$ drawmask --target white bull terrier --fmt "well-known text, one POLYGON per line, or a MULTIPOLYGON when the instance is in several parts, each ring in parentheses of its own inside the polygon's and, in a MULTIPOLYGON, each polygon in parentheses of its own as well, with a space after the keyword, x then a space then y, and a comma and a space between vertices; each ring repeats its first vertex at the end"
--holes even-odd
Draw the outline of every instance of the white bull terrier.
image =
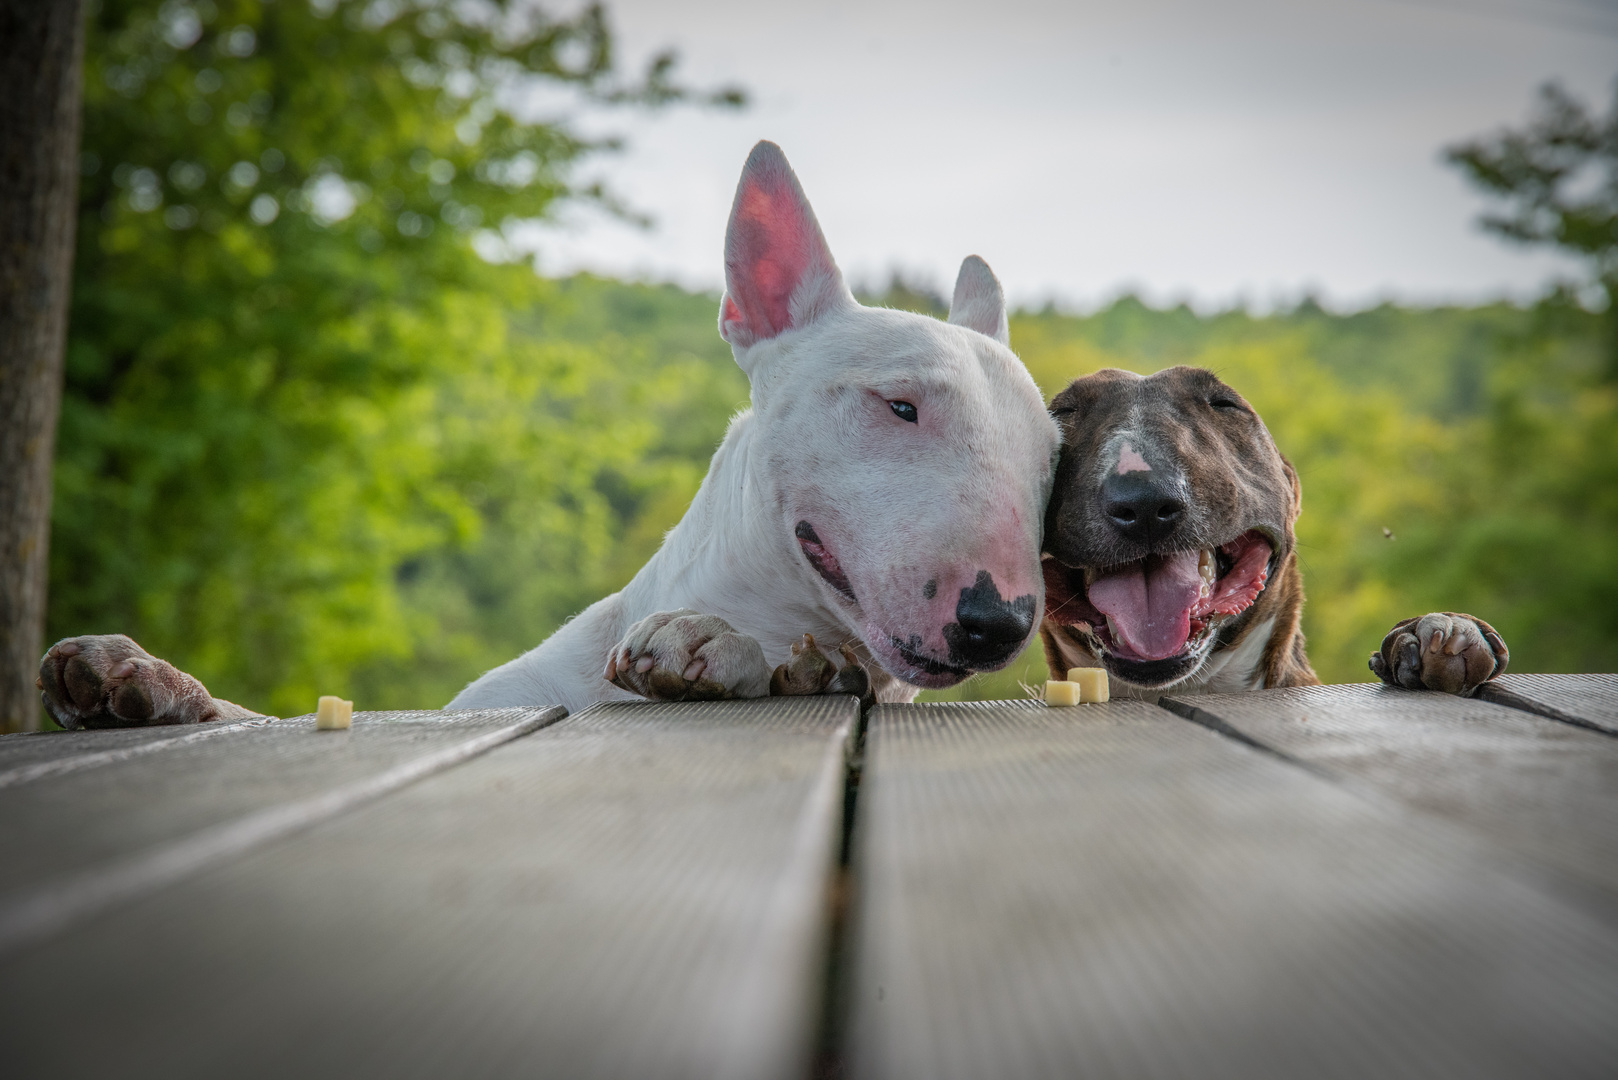
MULTIPOLYGON (((1025 647, 1042 618, 1041 527, 1061 436, 1033 379, 1010 349, 1003 291, 985 262, 971 256, 962 264, 947 323, 914 313, 860 306, 847 288, 795 176, 777 145, 760 141, 746 161, 729 220, 719 329, 751 383, 751 408, 734 417, 690 508, 655 555, 622 591, 595 603, 534 649, 476 679, 446 707, 453 709, 562 704, 572 712, 602 699, 758 697, 772 693, 770 656, 799 658, 775 674, 776 693, 819 692, 836 676, 818 650, 796 648, 801 633, 843 648, 845 680, 834 686, 895 703, 1004 665, 1025 647)), ((40 682, 47 708, 65 727, 180 722, 246 714, 120 635, 60 641, 44 658, 40 682)))

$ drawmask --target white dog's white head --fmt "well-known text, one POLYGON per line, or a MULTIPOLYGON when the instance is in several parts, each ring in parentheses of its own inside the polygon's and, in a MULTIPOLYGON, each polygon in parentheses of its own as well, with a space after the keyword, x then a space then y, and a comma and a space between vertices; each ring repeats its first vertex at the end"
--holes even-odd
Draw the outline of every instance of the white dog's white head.
POLYGON ((1041 528, 1060 437, 1035 383, 1010 347, 1001 286, 983 260, 970 256, 961 267, 948 323, 912 313, 860 306, 846 287, 798 181, 777 145, 761 141, 745 163, 725 240, 727 292, 721 304, 720 331, 751 381, 754 418, 768 462, 757 480, 768 487, 785 543, 801 547, 803 568, 841 619, 890 673, 915 686, 948 687, 975 671, 1000 669, 1025 646, 1042 616, 1041 528))

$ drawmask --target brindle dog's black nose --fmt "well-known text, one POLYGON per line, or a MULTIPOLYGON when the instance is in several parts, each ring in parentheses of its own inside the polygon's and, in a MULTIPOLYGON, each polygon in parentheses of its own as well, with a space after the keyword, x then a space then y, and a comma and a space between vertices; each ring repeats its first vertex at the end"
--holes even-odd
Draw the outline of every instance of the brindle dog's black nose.
POLYGON ((1102 486, 1103 511, 1109 521, 1128 539, 1147 547, 1152 547, 1167 538, 1184 518, 1186 507, 1177 490, 1157 481, 1151 471, 1132 471, 1124 474, 1108 476, 1102 486))
POLYGON ((980 570, 973 588, 962 589, 956 612, 956 622, 945 628, 944 635, 949 645, 952 662, 974 668, 1000 664, 1017 653, 1032 630, 1036 601, 1032 594, 1009 599, 1002 598, 989 573, 980 570))

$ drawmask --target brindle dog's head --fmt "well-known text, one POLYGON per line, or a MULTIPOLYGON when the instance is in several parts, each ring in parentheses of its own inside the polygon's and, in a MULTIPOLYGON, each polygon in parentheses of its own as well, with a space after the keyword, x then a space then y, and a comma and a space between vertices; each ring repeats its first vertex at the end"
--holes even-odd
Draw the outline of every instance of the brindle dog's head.
POLYGON ((1071 630, 1114 676, 1137 686, 1163 688, 1192 678, 1216 649, 1237 640, 1267 605, 1261 602, 1269 578, 1291 557, 1301 495, 1296 473, 1278 451, 1265 425, 1242 397, 1207 370, 1176 366, 1147 377, 1109 368, 1076 381, 1054 399, 1050 408, 1062 428, 1063 446, 1044 526, 1046 618, 1071 630))

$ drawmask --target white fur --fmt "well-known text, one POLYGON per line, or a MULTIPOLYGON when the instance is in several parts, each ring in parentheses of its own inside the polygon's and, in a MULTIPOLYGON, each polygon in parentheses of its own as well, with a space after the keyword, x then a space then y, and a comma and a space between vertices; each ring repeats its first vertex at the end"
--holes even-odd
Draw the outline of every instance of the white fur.
POLYGON ((751 408, 735 416, 690 508, 650 561, 622 591, 597 602, 528 653, 485 674, 449 703, 453 709, 556 703, 575 711, 595 701, 631 698, 602 677, 606 656, 636 621, 655 612, 686 608, 718 616, 759 641, 770 664, 786 660, 789 645, 807 631, 826 647, 852 641, 863 658, 877 660, 871 671, 881 700, 909 701, 922 685, 947 685, 898 657, 892 638, 936 657, 948 652, 942 636, 961 591, 986 569, 1005 596, 1036 595, 1035 628, 1044 607, 1039 561, 1042 520, 1060 436, 1029 373, 1003 342, 1005 318, 999 285, 981 260, 969 259, 956 293, 971 329, 906 312, 862 307, 850 295, 778 149, 761 143, 744 172, 727 249, 728 288, 720 326, 751 386, 751 408), (792 237, 810 247, 790 297, 790 326, 765 327, 745 299, 758 284, 747 279, 745 236, 737 227, 749 183, 761 175, 798 204, 792 237), (839 561, 858 600, 850 601, 815 573, 793 533, 798 521, 808 521, 839 561), (889 407, 896 400, 915 404, 920 422, 908 424, 889 407))

